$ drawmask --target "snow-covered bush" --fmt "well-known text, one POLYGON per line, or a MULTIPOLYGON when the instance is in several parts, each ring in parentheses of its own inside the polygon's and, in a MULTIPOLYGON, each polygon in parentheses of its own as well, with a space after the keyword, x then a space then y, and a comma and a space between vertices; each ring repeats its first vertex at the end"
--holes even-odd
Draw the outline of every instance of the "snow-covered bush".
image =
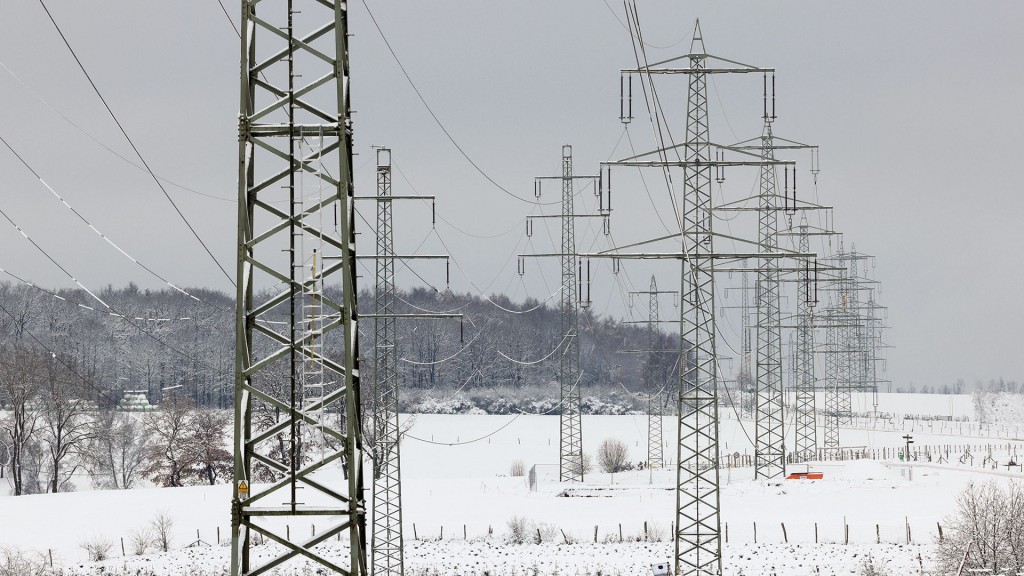
POLYGON ((101 561, 106 560, 109 556, 110 551, 113 547, 113 542, 103 536, 97 535, 79 544, 86 551, 90 561, 101 561))
POLYGON ((628 449, 625 443, 617 439, 608 438, 602 441, 597 452, 598 463, 603 472, 612 473, 619 472, 627 469, 628 459, 628 449))
POLYGON ((519 459, 514 460, 510 466, 510 470, 509 475, 513 477, 520 477, 525 476, 526 472, 526 466, 523 460, 519 459))
POLYGON ((944 533, 938 544, 938 560, 940 571, 953 574, 968 551, 966 568, 990 568, 995 573, 1014 573, 1024 571, 1024 523, 1020 520, 1024 515, 1024 486, 1016 482, 1011 482, 1004 487, 994 481, 979 485, 972 482, 956 498, 956 510, 951 517, 947 518, 944 533))

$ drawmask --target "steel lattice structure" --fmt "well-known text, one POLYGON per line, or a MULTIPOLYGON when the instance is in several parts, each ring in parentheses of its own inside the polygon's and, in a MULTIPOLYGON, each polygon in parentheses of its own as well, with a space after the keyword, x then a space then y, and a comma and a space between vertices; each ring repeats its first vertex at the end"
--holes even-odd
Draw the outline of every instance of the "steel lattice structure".
MULTIPOLYGON (((579 360, 579 308, 589 306, 589 299, 583 299, 583 271, 576 248, 574 219, 592 217, 602 218, 604 234, 608 234, 610 210, 602 207, 599 214, 578 214, 574 212, 575 180, 598 180, 599 176, 574 175, 572 147, 565 144, 562 148, 562 172, 560 176, 535 177, 535 195, 539 198, 542 192, 542 180, 557 180, 561 184, 562 214, 549 216, 560 220, 561 228, 561 252, 553 254, 519 254, 521 275, 524 270, 523 259, 529 257, 558 256, 561 268, 560 317, 561 339, 554 353, 559 357, 560 421, 559 468, 560 481, 583 481, 582 420, 581 415, 581 386, 582 376, 579 360)), ((527 220, 527 234, 532 235, 533 219, 547 216, 530 216, 527 220)), ((589 263, 587 280, 589 293, 589 263)))
MULTIPOLYGON (((759 256, 784 258, 798 255, 794 253, 780 254, 749 253, 719 254, 714 252, 713 207, 711 188, 712 168, 721 169, 727 166, 762 166, 763 160, 739 149, 712 143, 709 138, 707 76, 711 74, 774 72, 768 68, 758 68, 706 54, 698 20, 688 54, 621 72, 642 75, 649 84, 655 75, 681 74, 688 77, 686 134, 684 143, 670 145, 663 142, 659 149, 602 165, 667 169, 675 167, 683 170, 683 188, 676 220, 680 223, 679 252, 629 253, 616 249, 590 255, 608 258, 665 258, 681 260, 680 353, 678 403, 678 427, 674 570, 676 575, 706 575, 721 573, 721 530, 719 484, 718 397, 714 285, 715 259, 735 260, 759 256), (740 156, 740 161, 711 156, 730 149, 740 156), (722 62, 724 66, 709 66, 709 61, 722 62), (676 67, 681 60, 689 66, 676 67)), ((638 246, 664 239, 656 239, 631 245, 638 246)), ((771 164, 793 164, 773 160, 771 164)))
POLYGON ((559 461, 560 481, 583 481, 583 464, 581 406, 578 325, 577 260, 574 227, 574 197, 572 147, 565 145, 562 154, 561 272, 562 283, 560 309, 560 324, 563 343, 557 353, 559 357, 560 419, 560 456, 559 461))
POLYGON ((648 441, 647 462, 648 468, 659 468, 664 466, 663 445, 664 440, 663 427, 665 387, 658 374, 658 355, 678 351, 656 348, 660 342, 658 325, 663 322, 675 323, 675 321, 660 321, 658 295, 663 294, 672 294, 678 297, 678 292, 670 291, 658 291, 656 277, 652 275, 649 291, 629 291, 631 305, 633 296, 647 296, 647 320, 625 322, 647 324, 647 344, 644 350, 625 350, 620 352, 644 353, 645 357, 641 375, 643 387, 647 394, 648 410, 648 441))
MULTIPOLYGON (((812 280, 810 268, 806 268, 799 273, 797 307, 796 358, 795 454, 798 461, 806 461, 815 459, 817 455, 816 409, 814 363, 814 300, 812 300, 812 280)), ((808 252, 810 247, 809 238, 809 228, 805 216, 799 226, 799 251, 808 252)))
MULTIPOLYGON (((757 341, 756 386, 757 396, 755 426, 755 478, 775 478, 785 474, 781 324, 779 301, 780 280, 777 260, 773 258, 761 258, 758 263, 757 298, 757 341)), ((761 166, 759 182, 759 245, 761 252, 777 251, 779 199, 775 166, 767 163, 761 166)), ((771 119, 765 113, 765 124, 762 136, 762 158, 767 162, 775 159, 771 119)))
POLYGON ((647 341, 648 355, 643 373, 644 387, 648 396, 648 443, 647 466, 651 468, 659 468, 664 465, 663 454, 663 427, 664 407, 663 396, 660 379, 656 378, 657 353, 654 349, 658 343, 659 306, 657 285, 655 277, 652 273, 649 294, 647 341))
POLYGON ((401 576, 404 572, 401 495, 401 474, 399 445, 397 339, 396 327, 395 258, 393 239, 391 185, 391 155, 389 149, 381 148, 377 150, 377 187, 375 315, 373 421, 375 458, 373 480, 371 563, 371 576, 401 576))
POLYGON ((402 528, 402 487, 400 461, 400 435, 398 404, 400 387, 397 348, 399 342, 396 324, 397 319, 427 319, 462 318, 462 314, 440 313, 398 313, 395 276, 395 260, 449 259, 447 255, 398 255, 394 251, 393 204, 395 200, 436 200, 433 195, 393 195, 392 190, 392 159, 391 148, 377 147, 377 196, 356 196, 354 200, 373 200, 376 204, 376 256, 358 256, 359 259, 375 259, 374 313, 362 316, 374 319, 374 376, 370 407, 372 428, 373 486, 371 557, 370 562, 371 576, 401 576, 404 572, 404 542, 402 528))
MULTIPOLYGON (((744 272, 741 276, 741 303, 740 307, 741 319, 741 352, 740 367, 737 382, 739 390, 741 413, 752 418, 756 413, 756 385, 753 366, 753 354, 750 305, 750 279, 748 274, 744 272), (753 398, 745 399, 752 386, 754 393, 753 398)), ((743 268, 747 268, 747 261, 743 260, 743 268)))
POLYGON ((242 0, 240 108, 234 465, 231 574, 263 575, 299 555, 336 573, 362 576, 366 571, 356 285, 347 19, 347 3, 341 0, 242 0), (254 534, 282 545, 280 551, 256 567, 250 554, 254 534), (344 539, 350 552, 343 560, 327 558, 319 543, 344 539), (286 527, 300 518, 324 523, 314 536, 304 537, 286 527))

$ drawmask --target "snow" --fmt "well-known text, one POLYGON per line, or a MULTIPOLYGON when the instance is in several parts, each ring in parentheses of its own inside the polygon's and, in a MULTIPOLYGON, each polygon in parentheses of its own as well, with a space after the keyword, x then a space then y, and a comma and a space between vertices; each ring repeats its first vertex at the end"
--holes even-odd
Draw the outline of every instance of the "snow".
MULTIPOLYGON (((670 525, 674 519, 673 469, 589 474, 583 486, 557 483, 558 416, 416 415, 401 448, 407 568, 410 574, 650 574, 650 564, 671 558, 670 525), (507 541, 509 519, 519 517, 542 533, 542 544, 512 544, 507 541), (539 490, 531 492, 525 478, 507 476, 514 460, 537 466, 539 490)), ((937 526, 954 508, 953 496, 972 480, 1022 478, 1022 473, 950 463, 907 463, 858 460, 812 463, 809 469, 824 473, 824 480, 755 481, 750 467, 722 470, 722 514, 727 574, 853 574, 867 557, 888 565, 891 574, 912 574, 931 565, 937 526)), ((92 574, 97 565, 87 561, 82 542, 105 539, 113 543, 107 573, 221 574, 229 563, 229 486, 96 491, 0 498, 0 546, 52 555, 68 574, 92 574), (133 557, 129 538, 162 511, 174 518, 172 552, 133 557), (128 557, 122 558, 120 539, 124 539, 128 557), (201 546, 184 548, 199 539, 201 546)), ((628 444, 632 461, 646 460, 646 416, 583 416, 585 449, 591 452, 605 438, 616 438, 628 444)), ((842 445, 895 448, 903 446, 903 429, 841 430, 842 445)), ((750 452, 751 421, 722 420, 723 451, 750 452)), ((914 432, 918 442, 964 443, 946 433, 914 432)), ((314 525, 294 523, 290 529, 320 533, 329 522, 314 525)), ((674 444, 674 418, 665 418, 665 445, 674 444)), ((336 541, 320 545, 335 559, 346 554, 336 541)), ((282 575, 306 573, 300 563, 278 572, 282 575)), ((257 555, 274 551, 271 545, 255 547, 257 555)), ((922 413, 911 397, 903 403, 922 413)), ((882 399, 898 409, 901 399, 882 399)), ((1003 439, 998 442, 1019 447, 1019 442, 1003 439)))

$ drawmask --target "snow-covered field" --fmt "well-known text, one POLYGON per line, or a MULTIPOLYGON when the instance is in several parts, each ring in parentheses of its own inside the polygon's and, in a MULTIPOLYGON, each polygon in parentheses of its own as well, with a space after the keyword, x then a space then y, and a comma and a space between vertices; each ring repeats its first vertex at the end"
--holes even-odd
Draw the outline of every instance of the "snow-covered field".
MULTIPOLYGON (((584 486, 557 483, 558 416, 479 416, 417 415, 401 447, 407 570, 412 574, 650 574, 650 564, 668 560, 673 550, 668 538, 674 508, 672 469, 588 475, 584 486), (542 533, 540 544, 507 544, 508 521, 517 516, 542 533), (507 476, 514 460, 537 466, 538 490, 531 492, 523 477, 507 476)), ((953 509, 955 494, 970 481, 991 478, 1005 482, 1021 473, 950 464, 859 461, 817 463, 811 467, 826 474, 822 481, 755 481, 750 467, 722 470, 722 518, 728 541, 725 551, 727 574, 852 574, 868 556, 889 566, 891 574, 915 574, 931 565, 937 527, 953 509)), ((221 574, 228 564, 229 486, 218 486, 0 497, 0 546, 33 554, 64 568, 66 574, 94 574, 98 565, 87 562, 83 542, 111 542, 107 567, 133 574, 221 574), (161 512, 174 519, 172 553, 132 555, 132 532, 146 527, 161 512), (128 556, 122 558, 121 538, 128 556)), ((585 416, 583 420, 585 450, 592 453, 603 438, 616 438, 628 444, 632 462, 646 460, 646 416, 585 416)), ((902 430, 842 430, 843 446, 902 447, 902 430)), ((752 422, 722 420, 723 451, 751 452, 752 422)), ((918 442, 951 443, 950 435, 914 433, 918 442)), ((665 444, 674 445, 675 421, 665 418, 665 444)), ((320 533, 324 526, 292 525, 291 530, 320 533)), ((283 575, 309 573, 299 564, 278 572, 283 575)), ((923 410, 910 398, 888 400, 890 404, 910 403, 918 414, 923 410)))

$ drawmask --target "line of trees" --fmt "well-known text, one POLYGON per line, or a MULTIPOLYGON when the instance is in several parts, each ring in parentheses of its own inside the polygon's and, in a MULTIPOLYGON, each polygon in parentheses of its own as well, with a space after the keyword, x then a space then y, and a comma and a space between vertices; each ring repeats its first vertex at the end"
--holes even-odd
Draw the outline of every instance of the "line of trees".
MULTIPOLYGON (((160 402, 168 388, 187 396, 196 406, 225 409, 232 406, 234 367, 234 297, 212 290, 192 290, 199 300, 173 290, 141 290, 132 283, 123 288, 108 287, 97 294, 111 309, 104 309, 82 290, 59 290, 59 300, 33 287, 0 283, 0 303, 6 312, 0 314, 0 355, 8 356, 15 343, 34 343, 34 338, 61 356, 98 389, 91 399, 102 409, 112 408, 127 391, 145 391, 151 404, 160 402), (91 312, 81 306, 101 308, 91 312)), ((460 330, 459 320, 399 320, 399 379, 404 390, 468 390, 546 387, 557 379, 559 358, 551 353, 562 340, 557 302, 544 304, 532 299, 518 304, 499 294, 487 300, 474 295, 419 289, 398 292, 398 313, 454 310, 466 315, 460 330)), ((646 325, 622 323, 584 310, 580 312, 581 385, 585 389, 614 388, 632 392, 642 391, 641 374, 646 365, 659 380, 672 379, 679 354, 661 353, 651 359, 645 354, 619 351, 647 349, 646 325)), ((364 384, 373 380, 373 318, 360 322, 364 384)), ((659 333, 655 349, 673 350, 678 347, 678 336, 659 333)), ((359 298, 361 313, 373 313, 373 293, 364 291, 359 298)), ((328 354, 336 353, 329 338, 324 341, 328 354)), ((287 308, 275 311, 285 320, 287 308)))
POLYGON ((22 343, 5 348, 0 364, 0 468, 9 472, 8 482, 14 495, 74 491, 73 478, 83 472, 97 488, 124 489, 134 487, 143 477, 161 486, 216 483, 230 477, 233 456, 226 450, 230 412, 208 408, 197 409, 189 397, 168 395, 156 411, 141 413, 121 412, 111 408, 101 408, 97 398, 103 393, 84 379, 71 359, 22 343))

